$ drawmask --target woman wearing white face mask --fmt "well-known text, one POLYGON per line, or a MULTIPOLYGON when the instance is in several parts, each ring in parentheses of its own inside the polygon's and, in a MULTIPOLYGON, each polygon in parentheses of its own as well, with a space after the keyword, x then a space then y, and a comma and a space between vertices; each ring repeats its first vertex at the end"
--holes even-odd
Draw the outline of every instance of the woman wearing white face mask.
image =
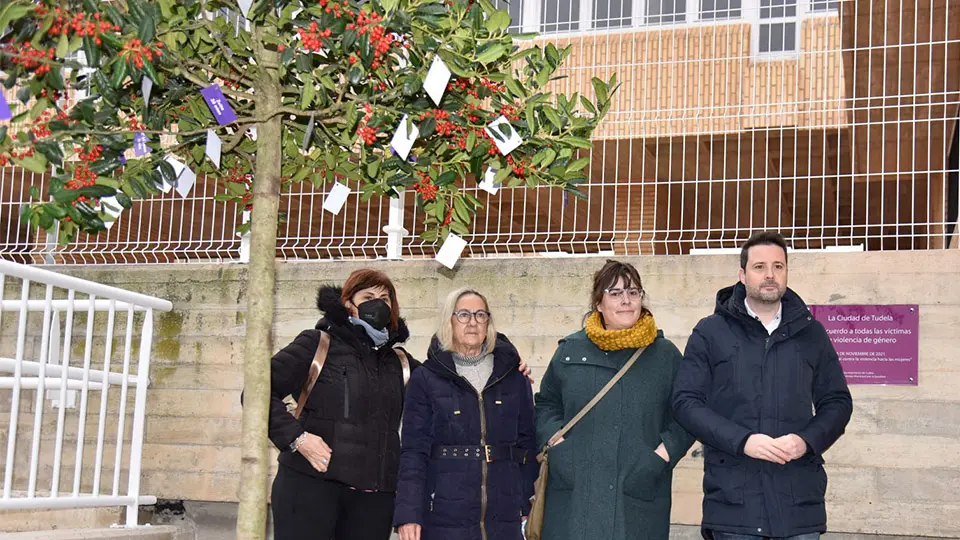
POLYGON ((400 449, 399 431, 405 383, 419 363, 394 345, 406 341, 410 334, 400 315, 395 288, 384 273, 369 269, 353 271, 342 287, 324 286, 318 291, 317 306, 324 314, 314 329, 307 330, 274 356, 271 366, 271 404, 268 436, 281 451, 277 476, 271 496, 276 540, 300 540, 307 538, 366 540, 386 540, 390 537, 400 449), (307 381, 323 334, 329 337, 328 348, 320 373, 306 399, 298 419, 289 412, 283 398, 291 394, 298 396, 307 381))

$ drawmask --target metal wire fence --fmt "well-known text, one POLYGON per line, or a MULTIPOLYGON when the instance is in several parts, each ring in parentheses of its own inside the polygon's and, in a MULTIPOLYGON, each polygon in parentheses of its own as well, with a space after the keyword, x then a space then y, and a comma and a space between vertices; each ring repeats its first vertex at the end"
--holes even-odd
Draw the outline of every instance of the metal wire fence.
MULTIPOLYGON (((498 3, 513 14, 516 31, 540 31, 545 41, 574 46, 555 91, 590 92, 590 78, 617 75, 622 84, 608 117, 595 134, 589 181, 582 188, 584 200, 547 188, 504 188, 492 196, 465 178, 462 187, 485 203, 470 231, 465 257, 615 254, 678 254, 736 247, 756 229, 778 229, 791 239, 794 248, 887 250, 956 248, 958 232, 958 119, 960 107, 960 6, 956 0, 914 0, 878 2, 791 0, 514 0, 498 3)), ((188 198, 172 193, 137 202, 108 234, 59 248, 42 232, 26 230, 15 217, 30 185, 42 186, 45 177, 5 168, 0 174, 0 257, 23 261, 47 260, 68 263, 139 263, 242 260, 245 246, 235 232, 243 217, 236 207, 212 200, 223 188, 215 178, 201 178, 188 198)), ((377 258, 387 254, 389 202, 374 199, 363 203, 355 190, 338 216, 321 210, 327 189, 304 183, 282 193, 277 257, 283 259, 377 258)), ((399 221, 409 233, 400 244, 401 257, 433 257, 437 246, 419 240, 421 211, 407 194, 399 221)))

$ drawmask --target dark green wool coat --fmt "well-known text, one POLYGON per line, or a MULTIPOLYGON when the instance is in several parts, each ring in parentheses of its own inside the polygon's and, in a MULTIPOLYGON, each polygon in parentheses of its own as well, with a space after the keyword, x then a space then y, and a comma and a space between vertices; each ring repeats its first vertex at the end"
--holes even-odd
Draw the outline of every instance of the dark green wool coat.
MULTIPOLYGON (((549 450, 550 473, 546 496, 544 538, 552 540, 668 540, 673 466, 685 455, 694 440, 673 419, 670 404, 673 376, 683 357, 675 345, 658 332, 657 337, 625 375, 610 391, 566 436, 565 441, 549 450), (653 452, 662 441, 672 459, 669 465, 653 452)), ((561 340, 535 397, 537 417, 537 442, 541 446, 599 392, 636 350, 602 352, 582 330, 561 340)))

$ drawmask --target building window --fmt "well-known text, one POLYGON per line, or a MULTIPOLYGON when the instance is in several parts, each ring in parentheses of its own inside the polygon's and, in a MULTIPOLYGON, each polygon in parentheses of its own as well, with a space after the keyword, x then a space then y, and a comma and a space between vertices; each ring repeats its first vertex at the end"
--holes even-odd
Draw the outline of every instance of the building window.
POLYGON ((797 51, 797 28, 798 24, 797 13, 797 0, 760 0, 758 32, 758 46, 757 51, 761 54, 791 53, 797 51))
POLYGON ((700 20, 719 20, 740 18, 742 14, 742 0, 700 0, 700 20))
POLYGON ((553 33, 574 31, 580 29, 580 0, 541 0, 541 31, 545 33, 553 33))
POLYGON ((633 0, 593 0, 593 27, 598 29, 605 28, 615 28, 628 27, 632 26, 633 4, 633 0))
POLYGON ((810 0, 809 11, 818 13, 834 11, 838 11, 840 0, 810 0))
POLYGON ((647 0, 645 13, 646 17, 646 24, 655 25, 664 24, 681 23, 686 21, 686 6, 687 0, 647 0))

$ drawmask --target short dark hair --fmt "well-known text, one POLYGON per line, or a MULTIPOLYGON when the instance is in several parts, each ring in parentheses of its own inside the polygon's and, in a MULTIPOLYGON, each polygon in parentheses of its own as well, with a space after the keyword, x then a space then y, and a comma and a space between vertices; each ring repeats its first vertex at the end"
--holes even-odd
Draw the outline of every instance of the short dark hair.
POLYGON ((646 296, 644 291, 639 273, 633 265, 610 259, 608 259, 603 267, 594 274, 590 305, 590 311, 587 315, 593 312, 602 301, 606 289, 615 285, 618 280, 622 278, 626 286, 635 286, 640 290, 641 298, 641 314, 648 312, 643 302, 646 296))
POLYGON ((753 234, 743 245, 741 249, 740 260, 740 267, 745 270, 748 262, 748 253, 750 248, 760 245, 774 245, 780 247, 784 253, 784 262, 787 262, 787 244, 785 239, 780 233, 773 231, 761 231, 753 234))
POLYGON ((397 330, 399 326, 399 305, 395 288, 390 279, 382 272, 372 269, 367 268, 357 270, 351 273, 345 282, 342 289, 341 300, 344 303, 352 299, 355 294, 364 289, 375 287, 383 287, 388 293, 391 304, 391 313, 389 325, 389 329, 393 331, 397 330))

